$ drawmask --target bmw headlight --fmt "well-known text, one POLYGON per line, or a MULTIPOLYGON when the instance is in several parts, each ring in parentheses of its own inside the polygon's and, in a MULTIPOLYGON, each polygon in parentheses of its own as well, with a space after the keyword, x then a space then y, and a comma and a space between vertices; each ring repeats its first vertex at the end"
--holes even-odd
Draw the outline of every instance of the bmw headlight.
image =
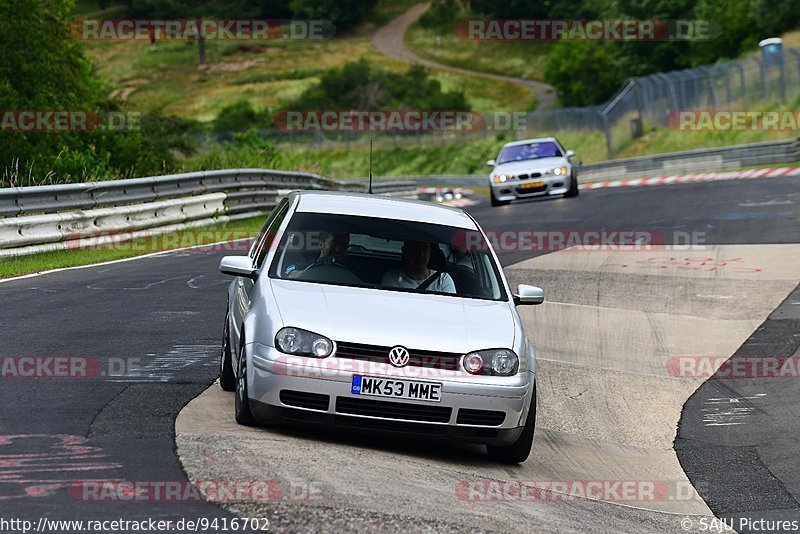
POLYGON ((333 350, 333 342, 329 339, 323 336, 301 329, 290 327, 286 327, 281 329, 276 335, 275 341, 276 347, 284 353, 322 358, 329 356, 333 350))
POLYGON ((493 182, 496 183, 503 183, 513 178, 515 176, 512 174, 499 174, 493 176, 493 182))
POLYGON ((547 175, 552 175, 559 176, 566 175, 567 173, 567 168, 565 167, 558 167, 556 168, 551 168, 546 170, 545 173, 547 175))
POLYGON ((506 349, 489 349, 470 353, 464 356, 462 364, 466 371, 473 374, 508 376, 513 375, 519 370, 519 358, 513 351, 506 349))

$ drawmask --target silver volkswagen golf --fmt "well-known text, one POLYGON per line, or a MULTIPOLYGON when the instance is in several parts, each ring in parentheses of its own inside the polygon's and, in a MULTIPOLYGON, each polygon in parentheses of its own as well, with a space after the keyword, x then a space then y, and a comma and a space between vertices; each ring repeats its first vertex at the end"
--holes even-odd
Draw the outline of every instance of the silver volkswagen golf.
POLYGON ((291 193, 273 210, 247 256, 227 256, 220 263, 221 272, 236 277, 229 288, 221 358, 221 387, 235 394, 235 419, 242 425, 277 422, 322 423, 353 430, 379 431, 486 443, 489 456, 500 462, 522 463, 531 451, 535 422, 535 355, 533 345, 526 336, 515 305, 543 303, 544 295, 540 288, 522 285, 512 295, 496 256, 477 222, 462 210, 425 202, 362 194, 306 191, 291 193))

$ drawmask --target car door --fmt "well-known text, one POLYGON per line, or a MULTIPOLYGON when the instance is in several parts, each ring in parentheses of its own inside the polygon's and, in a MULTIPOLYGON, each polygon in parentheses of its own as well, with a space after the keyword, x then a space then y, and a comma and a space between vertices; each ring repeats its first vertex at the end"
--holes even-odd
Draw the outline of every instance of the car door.
MULTIPOLYGON (((251 307, 251 297, 255 284, 254 280, 244 277, 236 277, 233 283, 234 287, 231 305, 231 314, 232 320, 231 331, 233 335, 235 351, 234 355, 237 359, 240 346, 241 326, 251 307)), ((278 204, 262 227, 250 250, 249 255, 256 269, 260 268, 267 254, 276 234, 288 211, 289 200, 284 197, 278 204)))

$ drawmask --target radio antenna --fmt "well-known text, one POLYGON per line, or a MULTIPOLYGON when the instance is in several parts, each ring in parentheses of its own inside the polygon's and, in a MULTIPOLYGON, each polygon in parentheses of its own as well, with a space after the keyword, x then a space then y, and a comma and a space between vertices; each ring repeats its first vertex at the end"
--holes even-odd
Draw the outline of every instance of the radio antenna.
POLYGON ((372 169, 372 149, 373 141, 371 137, 369 140, 369 184, 368 193, 373 195, 372 182, 373 178, 372 169))

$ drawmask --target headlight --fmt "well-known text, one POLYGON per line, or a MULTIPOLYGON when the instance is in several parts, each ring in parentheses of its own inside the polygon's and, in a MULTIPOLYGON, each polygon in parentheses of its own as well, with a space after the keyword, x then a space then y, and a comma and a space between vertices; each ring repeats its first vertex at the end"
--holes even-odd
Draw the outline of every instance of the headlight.
POLYGON ((462 365, 467 372, 474 374, 509 376, 515 374, 519 368, 519 360, 517 355, 513 351, 505 349, 491 349, 470 353, 464 356, 462 365))
POLYGON ((551 168, 546 170, 545 173, 547 175, 553 175, 557 176, 566 175, 567 173, 567 168, 565 167, 559 167, 557 168, 551 168))
POLYGON ((465 370, 473 374, 477 374, 481 372, 483 368, 484 362, 480 354, 475 353, 471 353, 464 357, 463 365, 465 370))
POLYGON ((311 332, 296 328, 290 327, 280 329, 275 338, 276 347, 284 353, 309 356, 321 358, 329 356, 333 349, 333 343, 330 339, 311 332))
POLYGON ((500 174, 498 175, 494 175, 493 178, 493 182, 496 183, 503 183, 513 178, 515 176, 512 174, 500 174))

